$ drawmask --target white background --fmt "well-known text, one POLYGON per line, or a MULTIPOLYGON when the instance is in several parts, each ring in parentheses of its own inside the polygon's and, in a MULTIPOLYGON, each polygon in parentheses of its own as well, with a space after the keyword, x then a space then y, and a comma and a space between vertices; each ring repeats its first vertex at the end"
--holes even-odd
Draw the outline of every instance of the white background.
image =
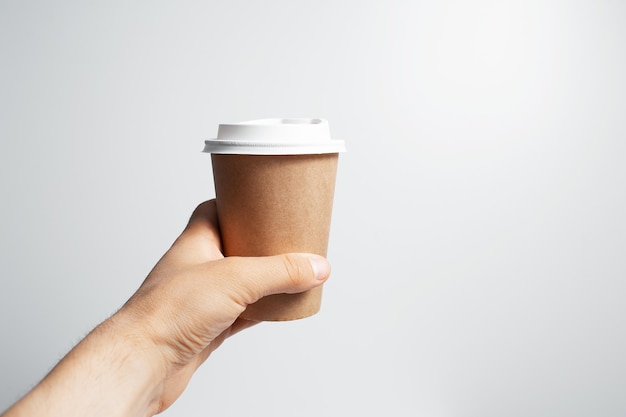
POLYGON ((0 410, 7 407, 37 382, 89 330, 123 304, 182 229, 194 207, 214 195, 209 156, 201 153, 204 139, 214 137, 219 123, 270 117, 320 117, 328 119, 334 138, 346 140, 349 152, 340 157, 329 257, 334 271, 326 287, 322 313, 305 321, 263 324, 226 342, 195 375, 188 389, 165 416, 308 416, 331 415, 441 416, 626 416, 626 336, 624 327, 626 283, 626 5, 620 1, 176 1, 0 1, 0 410))

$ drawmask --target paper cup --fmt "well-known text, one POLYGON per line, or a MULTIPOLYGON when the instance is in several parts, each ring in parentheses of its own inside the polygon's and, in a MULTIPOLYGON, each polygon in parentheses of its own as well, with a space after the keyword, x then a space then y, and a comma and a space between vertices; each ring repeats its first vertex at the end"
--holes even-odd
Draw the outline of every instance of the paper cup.
MULTIPOLYGON (((218 217, 225 256, 263 256, 294 252, 309 252, 326 256, 329 238, 338 154, 346 150, 343 141, 331 140, 327 122, 320 119, 268 119, 220 126, 217 139, 205 141, 205 152, 211 152, 218 217)), ((249 306, 241 316, 246 319, 261 321, 295 320, 313 315, 319 311, 322 297, 322 287, 298 294, 279 294, 266 297, 249 306)))

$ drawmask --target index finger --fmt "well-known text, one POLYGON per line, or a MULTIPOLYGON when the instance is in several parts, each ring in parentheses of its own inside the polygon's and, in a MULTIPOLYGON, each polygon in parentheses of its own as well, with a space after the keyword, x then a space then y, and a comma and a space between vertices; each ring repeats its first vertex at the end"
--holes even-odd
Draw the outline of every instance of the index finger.
POLYGON ((202 203, 195 209, 186 227, 181 234, 176 240, 168 252, 179 261, 187 263, 203 263, 209 261, 223 258, 221 239, 219 230, 215 200, 213 199, 202 203))

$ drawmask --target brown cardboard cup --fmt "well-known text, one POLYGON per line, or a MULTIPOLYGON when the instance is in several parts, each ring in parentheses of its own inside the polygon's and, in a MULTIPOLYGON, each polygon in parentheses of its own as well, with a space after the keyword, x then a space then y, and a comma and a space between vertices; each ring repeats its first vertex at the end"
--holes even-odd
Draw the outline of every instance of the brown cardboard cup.
MULTIPOLYGON (((212 159, 219 224, 225 256, 263 256, 294 252, 308 252, 326 256, 329 237, 338 153, 314 155, 229 155, 213 154, 212 159)), ((268 296, 249 306, 241 316, 246 319, 263 321, 291 320, 311 316, 320 310, 322 289, 319 287, 299 294, 281 294, 268 296)))
MULTIPOLYGON (((297 252, 307 252, 326 256, 328 244, 338 159, 338 152, 343 152, 343 141, 330 141, 327 125, 321 136, 327 139, 325 147, 314 143, 317 139, 309 134, 306 142, 286 143, 307 135, 307 129, 324 122, 319 119, 305 119, 308 123, 272 119, 271 137, 280 142, 267 148, 255 143, 240 141, 233 147, 233 141, 224 145, 224 138, 216 145, 215 141, 208 141, 205 150, 211 153, 219 225, 225 256, 263 256, 297 252), (316 149, 325 152, 314 153, 316 149)), ((297 294, 281 294, 268 296, 248 306, 241 317, 246 319, 260 321, 279 321, 300 319, 316 314, 320 309, 322 294, 322 286, 312 290, 297 294)), ((257 130, 251 136, 257 135, 259 125, 264 126, 268 121, 244 122, 245 128, 250 124, 257 126, 257 130)), ((235 139, 240 139, 248 132, 237 127, 233 130, 235 139)), ((220 132, 228 130, 220 126, 220 132)))

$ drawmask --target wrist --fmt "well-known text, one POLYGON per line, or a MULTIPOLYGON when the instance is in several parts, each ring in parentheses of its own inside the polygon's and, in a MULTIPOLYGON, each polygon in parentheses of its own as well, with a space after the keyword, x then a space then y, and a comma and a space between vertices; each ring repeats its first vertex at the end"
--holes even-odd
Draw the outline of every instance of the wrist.
POLYGON ((85 340, 88 346, 93 345, 101 346, 102 356, 110 359, 103 362, 103 366, 107 366, 107 362, 113 368, 111 373, 106 373, 111 377, 110 382, 113 392, 121 397, 125 402, 128 415, 146 415, 151 416, 161 411, 160 400, 168 370, 162 355, 155 344, 143 334, 137 331, 142 329, 133 315, 122 309, 95 329, 85 340))

